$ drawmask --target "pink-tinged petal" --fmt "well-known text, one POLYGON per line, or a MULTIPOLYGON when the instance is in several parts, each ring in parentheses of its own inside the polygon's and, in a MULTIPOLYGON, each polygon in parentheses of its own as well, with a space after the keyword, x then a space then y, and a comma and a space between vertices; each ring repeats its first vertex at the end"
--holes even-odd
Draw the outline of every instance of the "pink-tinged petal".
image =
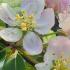
POLYGON ((43 34, 43 35, 48 33, 53 26, 54 26, 55 22, 55 17, 54 12, 52 8, 47 8, 47 9, 43 11, 39 19, 37 19, 37 25, 35 29, 35 31, 39 33, 39 34, 43 34))
MULTIPOLYGON (((44 57, 44 61, 48 62, 47 61, 48 55, 51 56, 49 54, 53 55, 55 58, 62 58, 66 59, 70 58, 70 54, 69 56, 70 50, 70 41, 67 37, 61 36, 59 36, 54 39, 50 41, 49 40, 48 47, 47 51, 44 57)), ((50 57, 50 59, 51 59, 51 58, 50 57)))
POLYGON ((13 13, 13 9, 10 7, 9 7, 7 3, 2 3, 0 6, 0 19, 2 20, 7 24, 11 26, 14 26, 15 16, 16 15, 14 11, 13 13))
POLYGON ((14 28, 4 28, 4 29, 0 31, 0 37, 6 41, 11 42, 15 42, 20 40, 22 36, 22 31, 20 29, 14 28))
POLYGON ((70 36, 70 13, 64 12, 66 13, 59 13, 59 25, 63 30, 64 31, 70 36))
POLYGON ((59 7, 60 11, 65 11, 66 10, 67 11, 70 7, 70 0, 60 0, 59 3, 59 7))
POLYGON ((41 13, 44 8, 45 4, 44 0, 23 0, 22 7, 23 10, 27 10, 26 11, 28 14, 29 15, 33 14, 36 18, 40 16, 41 13))
POLYGON ((59 12, 63 12, 65 9, 67 11, 69 8, 70 4, 70 0, 45 0, 46 6, 49 7, 53 8, 55 11, 59 12))
POLYGON ((46 6, 52 8, 56 11, 58 10, 58 6, 59 0, 45 0, 46 6))
POLYGON ((32 32, 28 32, 25 36, 23 40, 23 48, 31 55, 36 55, 41 53, 43 48, 42 46, 42 42, 40 38, 34 33, 32 32))

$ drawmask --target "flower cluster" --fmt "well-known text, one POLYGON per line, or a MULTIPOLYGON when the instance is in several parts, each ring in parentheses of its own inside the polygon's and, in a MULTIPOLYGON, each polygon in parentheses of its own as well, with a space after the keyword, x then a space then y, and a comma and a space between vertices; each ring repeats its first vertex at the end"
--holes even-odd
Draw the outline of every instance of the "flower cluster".
MULTIPOLYGON (((1 3, 0 8, 0 20, 2 20, 6 25, 7 26, 1 29, 0 30, 0 38, 1 38, 7 42, 17 44, 18 42, 22 42, 22 45, 20 45, 24 47, 20 47, 24 50, 22 51, 26 51, 28 55, 38 55, 42 53, 43 50, 45 53, 44 58, 42 63, 35 64, 36 69, 39 70, 70 70, 70 53, 69 55, 70 51, 70 24, 69 20, 70 22, 70 0, 23 0, 19 12, 13 10, 12 6, 11 8, 7 3, 1 3), (56 30, 58 31, 54 33, 58 33, 56 37, 55 35, 55 38, 49 40, 49 42, 47 39, 47 43, 46 46, 48 47, 44 47, 44 43, 43 38, 48 37, 48 33, 54 25, 55 23, 55 15, 59 23, 59 26, 61 29, 66 35, 65 37, 64 35, 62 36, 59 32, 58 34, 59 30, 56 30), (44 8, 46 4, 46 8, 44 10, 44 8), (46 48, 46 52, 44 49, 42 48, 46 48), (57 15, 55 14, 57 11, 57 15)), ((50 33, 49 35, 51 35, 50 33)))

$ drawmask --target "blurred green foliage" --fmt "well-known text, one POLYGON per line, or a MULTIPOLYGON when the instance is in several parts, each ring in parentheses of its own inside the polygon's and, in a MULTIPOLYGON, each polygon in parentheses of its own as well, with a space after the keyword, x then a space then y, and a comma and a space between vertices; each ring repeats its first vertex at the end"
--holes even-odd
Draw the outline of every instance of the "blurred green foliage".
POLYGON ((21 7, 22 0, 0 0, 0 3, 8 3, 12 8, 13 6, 14 10, 18 11, 22 8, 21 7))

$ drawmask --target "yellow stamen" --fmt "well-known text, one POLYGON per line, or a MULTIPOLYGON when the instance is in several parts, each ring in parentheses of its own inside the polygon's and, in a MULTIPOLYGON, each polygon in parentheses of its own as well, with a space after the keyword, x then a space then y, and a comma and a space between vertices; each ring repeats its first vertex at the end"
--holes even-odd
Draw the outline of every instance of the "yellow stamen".
POLYGON ((16 20, 21 18, 22 17, 18 14, 16 14, 16 20))
POLYGON ((23 23, 25 22, 21 23, 20 27, 21 27, 22 30, 26 31, 28 27, 27 23, 23 23))
POLYGON ((32 15, 28 16, 29 19, 33 19, 33 13, 32 15))
POLYGON ((35 26, 35 22, 33 18, 34 17, 33 14, 29 16, 28 17, 25 13, 27 12, 25 11, 20 12, 22 13, 21 17, 19 14, 16 14, 16 20, 20 22, 20 28, 24 31, 28 31, 26 30, 30 31, 34 29, 36 25, 35 26))

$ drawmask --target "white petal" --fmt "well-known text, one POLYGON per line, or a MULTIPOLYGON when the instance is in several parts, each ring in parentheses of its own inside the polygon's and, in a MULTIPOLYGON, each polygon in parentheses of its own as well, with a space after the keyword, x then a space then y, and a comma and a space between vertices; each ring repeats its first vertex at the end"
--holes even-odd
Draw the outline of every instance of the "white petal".
POLYGON ((56 56, 52 54, 54 53, 50 51, 47 51, 44 56, 44 62, 48 65, 46 66, 47 70, 50 70, 52 68, 53 64, 53 62, 56 58, 56 56))
POLYGON ((40 38, 34 33, 32 32, 28 32, 30 33, 27 33, 23 40, 23 48, 31 55, 36 55, 41 53, 43 48, 42 47, 42 42, 40 38))
POLYGON ((35 65, 36 69, 39 70, 50 70, 47 66, 47 64, 45 63, 39 63, 35 65))
POLYGON ((34 16, 39 17, 39 16, 44 8, 45 4, 44 0, 23 0, 22 6, 23 10, 26 10, 29 15, 32 14, 34 14, 34 16))
POLYGON ((9 7, 7 3, 2 3, 0 6, 0 19, 2 20, 7 24, 11 26, 13 26, 13 24, 15 20, 15 12, 12 11, 14 10, 10 7, 9 7))
POLYGON ((36 69, 39 70, 51 70, 52 66, 52 64, 48 65, 47 62, 43 62, 45 63, 39 63, 35 65, 36 69))
POLYGON ((40 17, 37 21, 37 27, 35 28, 35 32, 36 31, 41 34, 47 34, 49 32, 47 31, 51 31, 50 30, 53 26, 55 23, 55 19, 54 12, 52 8, 47 8, 47 9, 43 11, 41 16, 40 17))
POLYGON ((5 41, 12 42, 16 42, 16 41, 20 40, 20 39, 22 36, 22 31, 21 33, 20 29, 14 28, 6 28, 0 31, 0 37, 4 39, 5 41))

